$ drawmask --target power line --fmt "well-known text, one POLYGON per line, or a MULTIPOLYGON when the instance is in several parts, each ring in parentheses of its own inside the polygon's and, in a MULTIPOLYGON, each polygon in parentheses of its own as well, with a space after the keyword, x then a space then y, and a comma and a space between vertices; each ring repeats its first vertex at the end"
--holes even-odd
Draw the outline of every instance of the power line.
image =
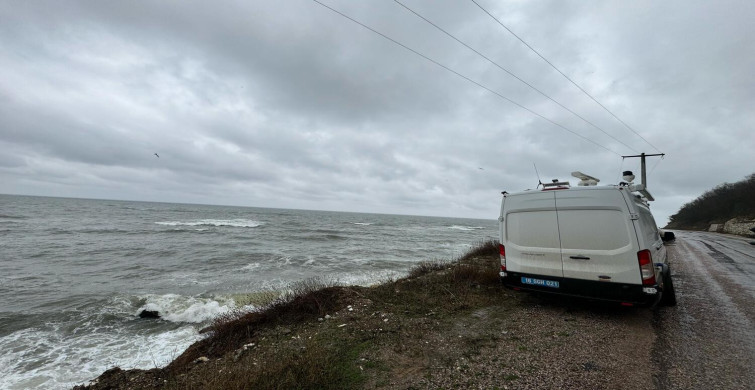
POLYGON ((549 65, 575 86, 587 96, 607 112, 628 129, 643 140, 660 154, 660 150, 657 148, 641 135, 601 103, 589 93, 564 73, 546 58, 510 29, 475 0, 470 0, 500 25, 520 41, 549 65))
POLYGON ((652 174, 655 169, 664 158, 664 156, 660 156, 662 157, 656 161, 656 162, 648 173, 648 174, 652 174))
POLYGON ((409 7, 397 0, 393 1, 426 22, 467 48, 516 79, 567 111, 621 144, 633 151, 637 152, 636 150, 610 134, 601 128, 562 104, 547 94, 531 84, 496 62, 483 54, 444 29, 423 16, 409 7))
POLYGON ((622 155, 586 137, 579 134, 565 126, 558 123, 534 111, 490 88, 452 69, 388 36, 329 6, 317 0, 312 1, 333 12, 349 20, 378 35, 440 67, 491 93, 528 112, 562 129, 567 131, 580 138, 610 152, 620 156, 622 155))

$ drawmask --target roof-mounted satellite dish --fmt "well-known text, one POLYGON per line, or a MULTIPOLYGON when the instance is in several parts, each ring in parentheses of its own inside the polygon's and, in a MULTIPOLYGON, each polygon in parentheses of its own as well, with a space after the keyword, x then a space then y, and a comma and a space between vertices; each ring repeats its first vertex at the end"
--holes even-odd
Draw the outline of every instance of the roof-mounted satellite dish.
POLYGON ((572 176, 581 179, 577 186, 596 186, 597 184, 600 180, 594 177, 590 176, 578 171, 570 173, 572 176))
POLYGON ((623 175, 623 180, 627 182, 628 183, 632 183, 635 178, 635 176, 632 171, 624 171, 622 175, 623 175))

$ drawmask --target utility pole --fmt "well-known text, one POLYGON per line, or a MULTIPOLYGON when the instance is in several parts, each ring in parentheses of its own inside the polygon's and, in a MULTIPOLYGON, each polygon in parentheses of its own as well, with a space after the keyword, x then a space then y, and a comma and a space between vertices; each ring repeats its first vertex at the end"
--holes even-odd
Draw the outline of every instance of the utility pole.
POLYGON ((653 201, 654 199, 647 190, 646 160, 646 157, 660 156, 662 157, 666 155, 663 153, 653 154, 649 154, 641 153, 640 155, 622 156, 622 158, 637 158, 637 157, 641 158, 641 184, 642 188, 643 189, 639 190, 649 201, 653 201))

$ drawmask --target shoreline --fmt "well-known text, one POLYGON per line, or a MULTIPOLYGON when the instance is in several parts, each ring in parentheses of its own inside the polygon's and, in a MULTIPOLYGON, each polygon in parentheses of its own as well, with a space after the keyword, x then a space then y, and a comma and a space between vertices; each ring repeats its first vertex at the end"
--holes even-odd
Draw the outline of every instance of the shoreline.
POLYGON ((287 299, 274 302, 258 313, 237 313, 220 318, 206 330, 209 336, 195 343, 164 368, 148 370, 124 370, 112 368, 87 385, 78 385, 74 389, 164 388, 169 389, 200 388, 214 389, 245 388, 447 388, 451 387, 506 388, 646 388, 654 386, 648 366, 653 343, 652 313, 648 310, 593 305, 566 299, 548 299, 503 289, 498 281, 497 246, 488 241, 454 261, 421 263, 407 277, 371 287, 327 287, 312 281, 294 287, 295 294, 287 299))

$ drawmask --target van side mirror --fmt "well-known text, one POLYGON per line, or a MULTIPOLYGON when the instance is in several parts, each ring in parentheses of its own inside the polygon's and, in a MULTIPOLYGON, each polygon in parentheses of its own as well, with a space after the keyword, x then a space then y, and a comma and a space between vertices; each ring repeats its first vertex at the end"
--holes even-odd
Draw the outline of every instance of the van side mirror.
POLYGON ((664 232, 664 233, 661 237, 662 241, 666 242, 675 240, 675 234, 672 232, 666 231, 668 232, 664 232))

